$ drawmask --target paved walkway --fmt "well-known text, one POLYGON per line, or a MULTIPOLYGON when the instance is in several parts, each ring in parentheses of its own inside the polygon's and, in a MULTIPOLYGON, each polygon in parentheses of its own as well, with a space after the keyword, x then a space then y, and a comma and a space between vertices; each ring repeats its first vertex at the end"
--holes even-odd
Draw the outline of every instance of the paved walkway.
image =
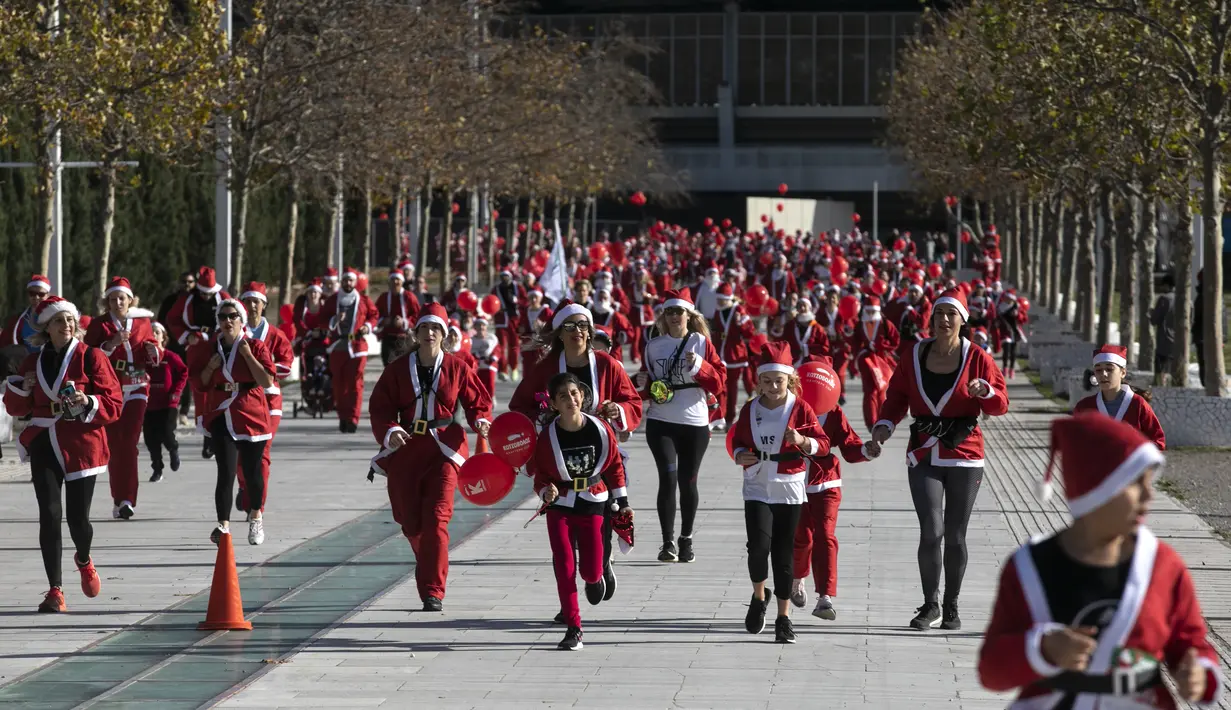
MULTIPOLYGON (((920 601, 915 556, 917 525, 904 480, 904 440, 895 436, 879 461, 847 467, 838 535, 841 545, 837 622, 824 622, 796 611, 799 644, 785 647, 772 643, 772 632, 750 638, 741 624, 750 592, 746 571, 740 479, 715 437, 702 474, 702 508, 696 538, 698 561, 690 565, 658 563, 653 462, 640 434, 632 438, 631 502, 638 511, 638 547, 618 562, 620 590, 612 601, 584 609, 586 650, 565 656, 553 650, 563 630, 548 623, 558 608, 544 525, 522 526, 534 511, 524 486, 506 501, 513 513, 462 507, 454 524, 456 545, 445 614, 419 614, 408 549, 389 519, 383 488, 363 481, 370 437, 338 435, 333 421, 285 421, 276 446, 268 541, 262 548, 237 545, 246 610, 257 613, 253 633, 195 633, 214 559, 207 539, 211 517, 212 463, 188 457, 184 469, 166 484, 143 486, 137 521, 97 523, 97 553, 105 593, 87 602, 70 585, 69 614, 54 619, 30 613, 43 587, 31 498, 23 485, 0 484, 0 552, 0 666, 0 688, 0 708, 141 707, 153 708, 476 707, 765 708, 769 707, 998 708, 1007 698, 980 690, 972 668, 1002 560, 1022 538, 1063 524, 1058 504, 1040 505, 1029 492, 1046 459, 1046 426, 1055 409, 1021 378, 1011 385, 1012 413, 986 423, 992 462, 970 526, 970 566, 962 598, 963 632, 915 633, 905 627, 920 601), (29 672, 88 645, 92 647, 33 673, 29 672)), ((1158 504, 1151 525, 1189 560, 1208 616, 1218 632, 1231 622, 1231 551, 1198 518, 1165 497, 1158 504)))

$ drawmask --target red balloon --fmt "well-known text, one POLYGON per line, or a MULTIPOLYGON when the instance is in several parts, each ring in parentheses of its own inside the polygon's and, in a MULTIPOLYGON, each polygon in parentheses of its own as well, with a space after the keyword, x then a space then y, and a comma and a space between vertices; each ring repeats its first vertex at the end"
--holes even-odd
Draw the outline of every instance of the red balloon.
POLYGON ((502 460, 493 453, 489 452, 475 455, 466 460, 458 473, 458 484, 462 497, 475 505, 484 506, 494 505, 506 497, 513 488, 516 481, 516 473, 512 466, 502 460))
POLYGON ((775 316, 779 313, 780 305, 777 299, 773 298, 769 298, 764 305, 764 313, 769 316, 775 316))
POLYGON ((847 285, 849 278, 846 272, 842 272, 834 273, 831 269, 831 283, 841 288, 847 285))
POLYGON ((833 258, 831 262, 831 273, 836 270, 841 273, 846 273, 849 269, 849 264, 845 257, 838 255, 833 258))
POLYGON ((708 228, 712 226, 713 226, 713 219, 709 217, 706 217, 703 221, 703 225, 708 228))
POLYGON ((520 223, 517 228, 520 233, 525 233, 527 230, 527 225, 524 223, 520 223))
POLYGON ((773 260, 773 256, 768 252, 763 252, 759 258, 759 262, 763 265, 767 266, 771 264, 773 260))
POLYGON ((631 196, 629 201, 634 205, 639 207, 644 206, 647 202, 647 198, 643 192, 638 191, 631 196))
POLYGON ((943 272, 943 269, 941 265, 937 263, 932 263, 927 266, 927 274, 930 279, 935 280, 940 278, 943 272))
POLYGON ((777 211, 779 212, 783 212, 784 210, 784 204, 779 202, 776 206, 777 211))
POLYGON ((956 255, 952 252, 946 252, 944 256, 945 263, 954 262, 956 259, 956 255))
POLYGON ((666 224, 662 220, 658 220, 655 225, 657 229, 661 231, 662 230, 666 228, 666 224))
POLYGON ((852 220, 854 224, 856 224, 860 223, 861 219, 861 217, 858 213, 854 213, 852 216, 852 220))
POLYGON ((944 200, 946 205, 950 208, 953 208, 957 206, 959 200, 956 196, 950 195, 946 196, 944 200))
POLYGON ((785 183, 781 183, 778 187, 778 191, 780 195, 785 195, 788 191, 788 185, 785 183))
POLYGON ((499 219, 500 215, 499 210, 495 209, 493 209, 492 214, 492 220, 494 221, 499 219))
POLYGON ((460 204, 453 202, 451 208, 452 214, 457 214, 460 212, 461 208, 460 204))
POLYGON ((732 223, 730 219, 722 219, 721 225, 723 229, 728 229, 731 227, 732 223))
POLYGON ((755 284, 746 290, 745 300, 748 304, 758 308, 767 304, 770 299, 768 289, 762 284, 755 284))
POLYGON ((967 230, 963 230, 961 233, 961 242, 964 244, 969 244, 972 239, 971 233, 967 230))
POLYGON ((894 240, 893 247, 893 251, 904 252, 906 248, 906 241, 901 238, 894 240))
POLYGON ((841 388, 838 377, 834 371, 822 362, 807 362, 798 369, 801 382, 802 397, 812 408, 816 414, 823 415, 831 412, 838 403, 841 388))
POLYGON ((542 223, 539 221, 534 221, 531 227, 533 231, 542 231, 543 227, 542 223))
POLYGON ((744 304, 744 309, 747 315, 754 318, 763 315, 762 305, 744 304))
POLYGON ((489 440, 493 453, 509 466, 516 468, 526 465, 533 457, 537 440, 537 435, 533 422, 521 413, 509 411, 497 416, 492 422, 489 432, 489 440))
POLYGON ((735 457, 734 450, 734 440, 736 429, 734 422, 728 429, 725 439, 727 452, 731 459, 734 461, 735 457))
POLYGON ((853 295, 848 294, 840 299, 838 306, 838 312, 840 317, 844 320, 852 320, 858 315, 860 307, 859 300, 853 295))
POLYGON ((871 292, 877 296, 882 296, 888 291, 888 287, 885 281, 880 279, 877 279, 871 284, 871 292))
POLYGON ((599 262, 605 261, 610 252, 604 243, 595 243, 589 247, 589 255, 592 261, 599 262))
POLYGON ((1023 312, 1028 312, 1030 307, 1030 303, 1028 299, 1024 297, 1019 297, 1018 299, 1019 309, 1023 312))
POLYGON ((763 224, 768 223, 769 219, 768 215, 766 214, 762 214, 761 216, 761 220, 763 224))
POLYGON ((477 296, 474 292, 467 289, 460 292, 457 297, 457 305, 464 311, 472 312, 479 306, 479 300, 477 296))
POLYGON ((360 292, 366 292, 369 285, 369 280, 366 274, 367 273, 359 272, 356 279, 356 290, 360 292))
POLYGON ((481 311, 489 316, 494 315, 502 310, 502 304, 498 296, 494 294, 488 294, 481 300, 480 305, 481 311))

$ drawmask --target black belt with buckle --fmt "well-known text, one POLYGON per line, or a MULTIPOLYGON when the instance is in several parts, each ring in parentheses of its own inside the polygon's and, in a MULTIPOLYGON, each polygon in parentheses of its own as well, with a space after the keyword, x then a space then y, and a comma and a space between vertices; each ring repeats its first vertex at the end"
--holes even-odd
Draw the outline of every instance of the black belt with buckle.
POLYGON ((217 391, 230 392, 244 392, 259 386, 255 383, 249 382, 241 382, 231 383, 230 382, 214 386, 217 391))
POLYGON ((583 492, 596 485, 602 481, 602 473, 598 473, 586 478, 578 477, 570 479, 572 492, 583 492))
POLYGON ((412 433, 416 435, 427 435, 430 430, 443 428, 453 424, 453 418, 439 418, 431 420, 418 419, 413 421, 412 433))
POLYGON ((1136 694, 1156 687, 1162 683, 1161 673, 1157 664, 1150 667, 1134 671, 1130 669, 1120 669, 1104 675, 1089 675, 1078 672, 1068 671, 1044 680, 1039 683, 1048 688, 1069 693, 1082 693, 1123 696, 1136 694))
POLYGON ((754 450, 753 452, 761 461, 782 462, 792 462, 800 460, 803 458, 802 454, 795 452, 790 452, 775 454, 770 454, 764 451, 754 450))
POLYGON ((349 334, 346 336, 348 341, 357 341, 365 339, 365 335, 357 334, 349 334))

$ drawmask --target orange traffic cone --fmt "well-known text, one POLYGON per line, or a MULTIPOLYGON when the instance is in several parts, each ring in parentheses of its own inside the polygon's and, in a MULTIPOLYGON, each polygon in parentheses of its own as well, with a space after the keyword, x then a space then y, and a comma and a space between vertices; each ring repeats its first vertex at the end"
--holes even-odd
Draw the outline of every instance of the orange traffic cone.
POLYGON ((481 436, 477 437, 476 454, 486 453, 491 451, 488 439, 484 437, 481 436))
POLYGON ((232 536, 228 533, 220 536, 218 551, 207 612, 207 619, 198 625, 198 630, 252 630, 252 624, 244 619, 243 607, 232 542, 232 536))

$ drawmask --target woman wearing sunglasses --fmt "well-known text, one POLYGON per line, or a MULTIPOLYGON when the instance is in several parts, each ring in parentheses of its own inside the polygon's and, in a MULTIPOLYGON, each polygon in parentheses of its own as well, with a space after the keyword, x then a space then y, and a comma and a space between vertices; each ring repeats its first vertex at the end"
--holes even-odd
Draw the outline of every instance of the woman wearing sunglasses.
POLYGON ((718 406, 718 398, 726 388, 726 367, 712 343, 706 318, 694 307, 689 289, 668 290, 655 325, 660 334, 646 343, 641 370, 637 375, 637 386, 651 403, 647 415, 646 439, 656 462, 659 479, 657 508, 663 540, 658 560, 665 562, 692 562, 695 558, 692 541, 693 530, 699 499, 697 480, 702 459, 709 442, 711 409, 718 406), (678 487, 681 528, 678 547, 673 539, 678 487))

